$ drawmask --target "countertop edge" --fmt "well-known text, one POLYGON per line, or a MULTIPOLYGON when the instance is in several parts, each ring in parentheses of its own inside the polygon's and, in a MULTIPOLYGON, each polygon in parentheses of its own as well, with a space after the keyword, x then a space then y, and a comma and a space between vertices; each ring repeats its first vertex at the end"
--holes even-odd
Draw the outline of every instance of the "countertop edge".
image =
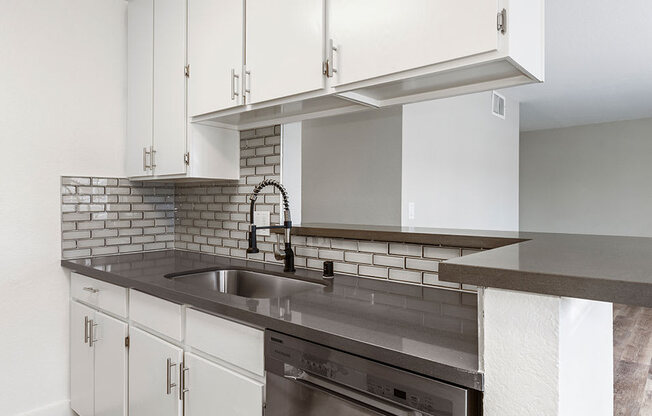
POLYGON ((451 282, 475 285, 476 286, 518 291, 555 296, 567 297, 633 305, 647 307, 652 307, 652 285, 644 283, 629 282, 616 280, 601 280, 598 285, 595 278, 587 277, 524 271, 486 267, 465 265, 442 262, 439 267, 439 276, 441 280, 451 282))
MULTIPOLYGON (((507 237, 484 235, 475 235, 457 234, 444 232, 440 233, 411 232, 405 231, 391 231, 379 230, 334 228, 313 226, 300 226, 292 226, 291 234, 295 236, 305 236, 331 238, 338 238, 373 241, 380 241, 453 247, 480 249, 491 249, 526 241, 528 238, 507 237)), ((273 233, 282 233, 285 231, 276 229, 273 233)))
POLYGON ((204 299, 188 294, 171 290, 120 276, 116 274, 77 264, 71 261, 62 259, 61 266, 72 271, 109 283, 128 288, 132 288, 157 297, 179 304, 185 304, 203 312, 218 316, 222 315, 247 324, 263 329, 267 328, 301 338, 346 352, 444 381, 479 391, 484 391, 484 377, 483 373, 460 368, 418 357, 329 333, 312 329, 296 324, 268 317, 249 311, 210 300, 204 299))

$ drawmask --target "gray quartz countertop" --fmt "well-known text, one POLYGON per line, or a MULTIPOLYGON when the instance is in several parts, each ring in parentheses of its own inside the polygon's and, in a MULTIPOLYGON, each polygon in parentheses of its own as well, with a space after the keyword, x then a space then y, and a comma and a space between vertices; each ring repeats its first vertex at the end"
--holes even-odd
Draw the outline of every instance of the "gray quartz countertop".
MULTIPOLYGON (((483 375, 478 370, 478 343, 477 298, 475 294, 345 276, 336 276, 332 284, 278 298, 266 299, 248 299, 218 292, 201 290, 189 284, 163 277, 167 274, 200 269, 241 268, 284 276, 281 266, 175 250, 162 251, 60 261, 62 266, 85 275, 117 285, 135 289, 174 302, 187 305, 212 314, 221 315, 262 328, 268 328, 455 384, 479 390, 483 390, 483 375)), ((297 270, 296 275, 307 280, 321 280, 321 273, 305 270, 297 270)))
MULTIPOLYGON (((292 230, 293 235, 320 237, 343 238, 362 240, 370 240, 445 246, 469 248, 490 249, 516 243, 524 240, 523 233, 508 231, 430 228, 423 227, 389 226, 346 224, 303 223, 298 225, 293 225, 292 230)), ((281 233, 285 231, 276 229, 273 233, 281 233)))
POLYGON ((482 249, 482 252, 448 260, 439 265, 439 280, 481 286, 634 305, 652 307, 652 238, 508 231, 475 230, 340 224, 315 224, 293 226, 293 234, 302 235, 400 242, 482 249))
POLYGON ((519 233, 518 237, 524 240, 513 244, 446 261, 439 266, 439 279, 447 281, 521 291, 652 307, 652 238, 565 234, 519 233))

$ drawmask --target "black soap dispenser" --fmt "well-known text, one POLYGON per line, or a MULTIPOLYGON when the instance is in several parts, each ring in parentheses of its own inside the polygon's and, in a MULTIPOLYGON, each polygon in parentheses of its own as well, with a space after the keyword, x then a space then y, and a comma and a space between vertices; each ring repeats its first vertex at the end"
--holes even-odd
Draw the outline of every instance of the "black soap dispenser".
POLYGON ((332 261, 324 261, 323 264, 323 275, 324 279, 333 279, 334 275, 334 265, 332 261))

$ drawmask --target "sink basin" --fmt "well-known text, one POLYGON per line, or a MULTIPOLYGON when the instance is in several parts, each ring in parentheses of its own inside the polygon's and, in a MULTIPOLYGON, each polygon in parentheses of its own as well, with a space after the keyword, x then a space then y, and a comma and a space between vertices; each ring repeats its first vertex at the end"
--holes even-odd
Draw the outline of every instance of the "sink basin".
POLYGON ((209 291, 214 291, 249 298, 273 298, 285 296, 302 291, 322 287, 322 284, 303 281, 261 273, 242 270, 213 270, 215 271, 194 272, 186 274, 174 275, 165 277, 209 291))

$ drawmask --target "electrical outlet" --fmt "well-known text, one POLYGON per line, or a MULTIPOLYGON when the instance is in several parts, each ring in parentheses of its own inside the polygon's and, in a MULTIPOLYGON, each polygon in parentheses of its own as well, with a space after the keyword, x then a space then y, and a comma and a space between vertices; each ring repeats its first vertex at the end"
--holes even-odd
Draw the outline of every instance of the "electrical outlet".
POLYGON ((413 202, 409 202, 408 207, 408 219, 410 220, 414 220, 415 218, 415 203, 413 202))
MULTIPOLYGON (((254 225, 259 226, 270 226, 270 211, 254 211, 254 225)), ((257 234, 261 236, 270 236, 270 229, 264 229, 262 230, 257 230, 257 234)))

